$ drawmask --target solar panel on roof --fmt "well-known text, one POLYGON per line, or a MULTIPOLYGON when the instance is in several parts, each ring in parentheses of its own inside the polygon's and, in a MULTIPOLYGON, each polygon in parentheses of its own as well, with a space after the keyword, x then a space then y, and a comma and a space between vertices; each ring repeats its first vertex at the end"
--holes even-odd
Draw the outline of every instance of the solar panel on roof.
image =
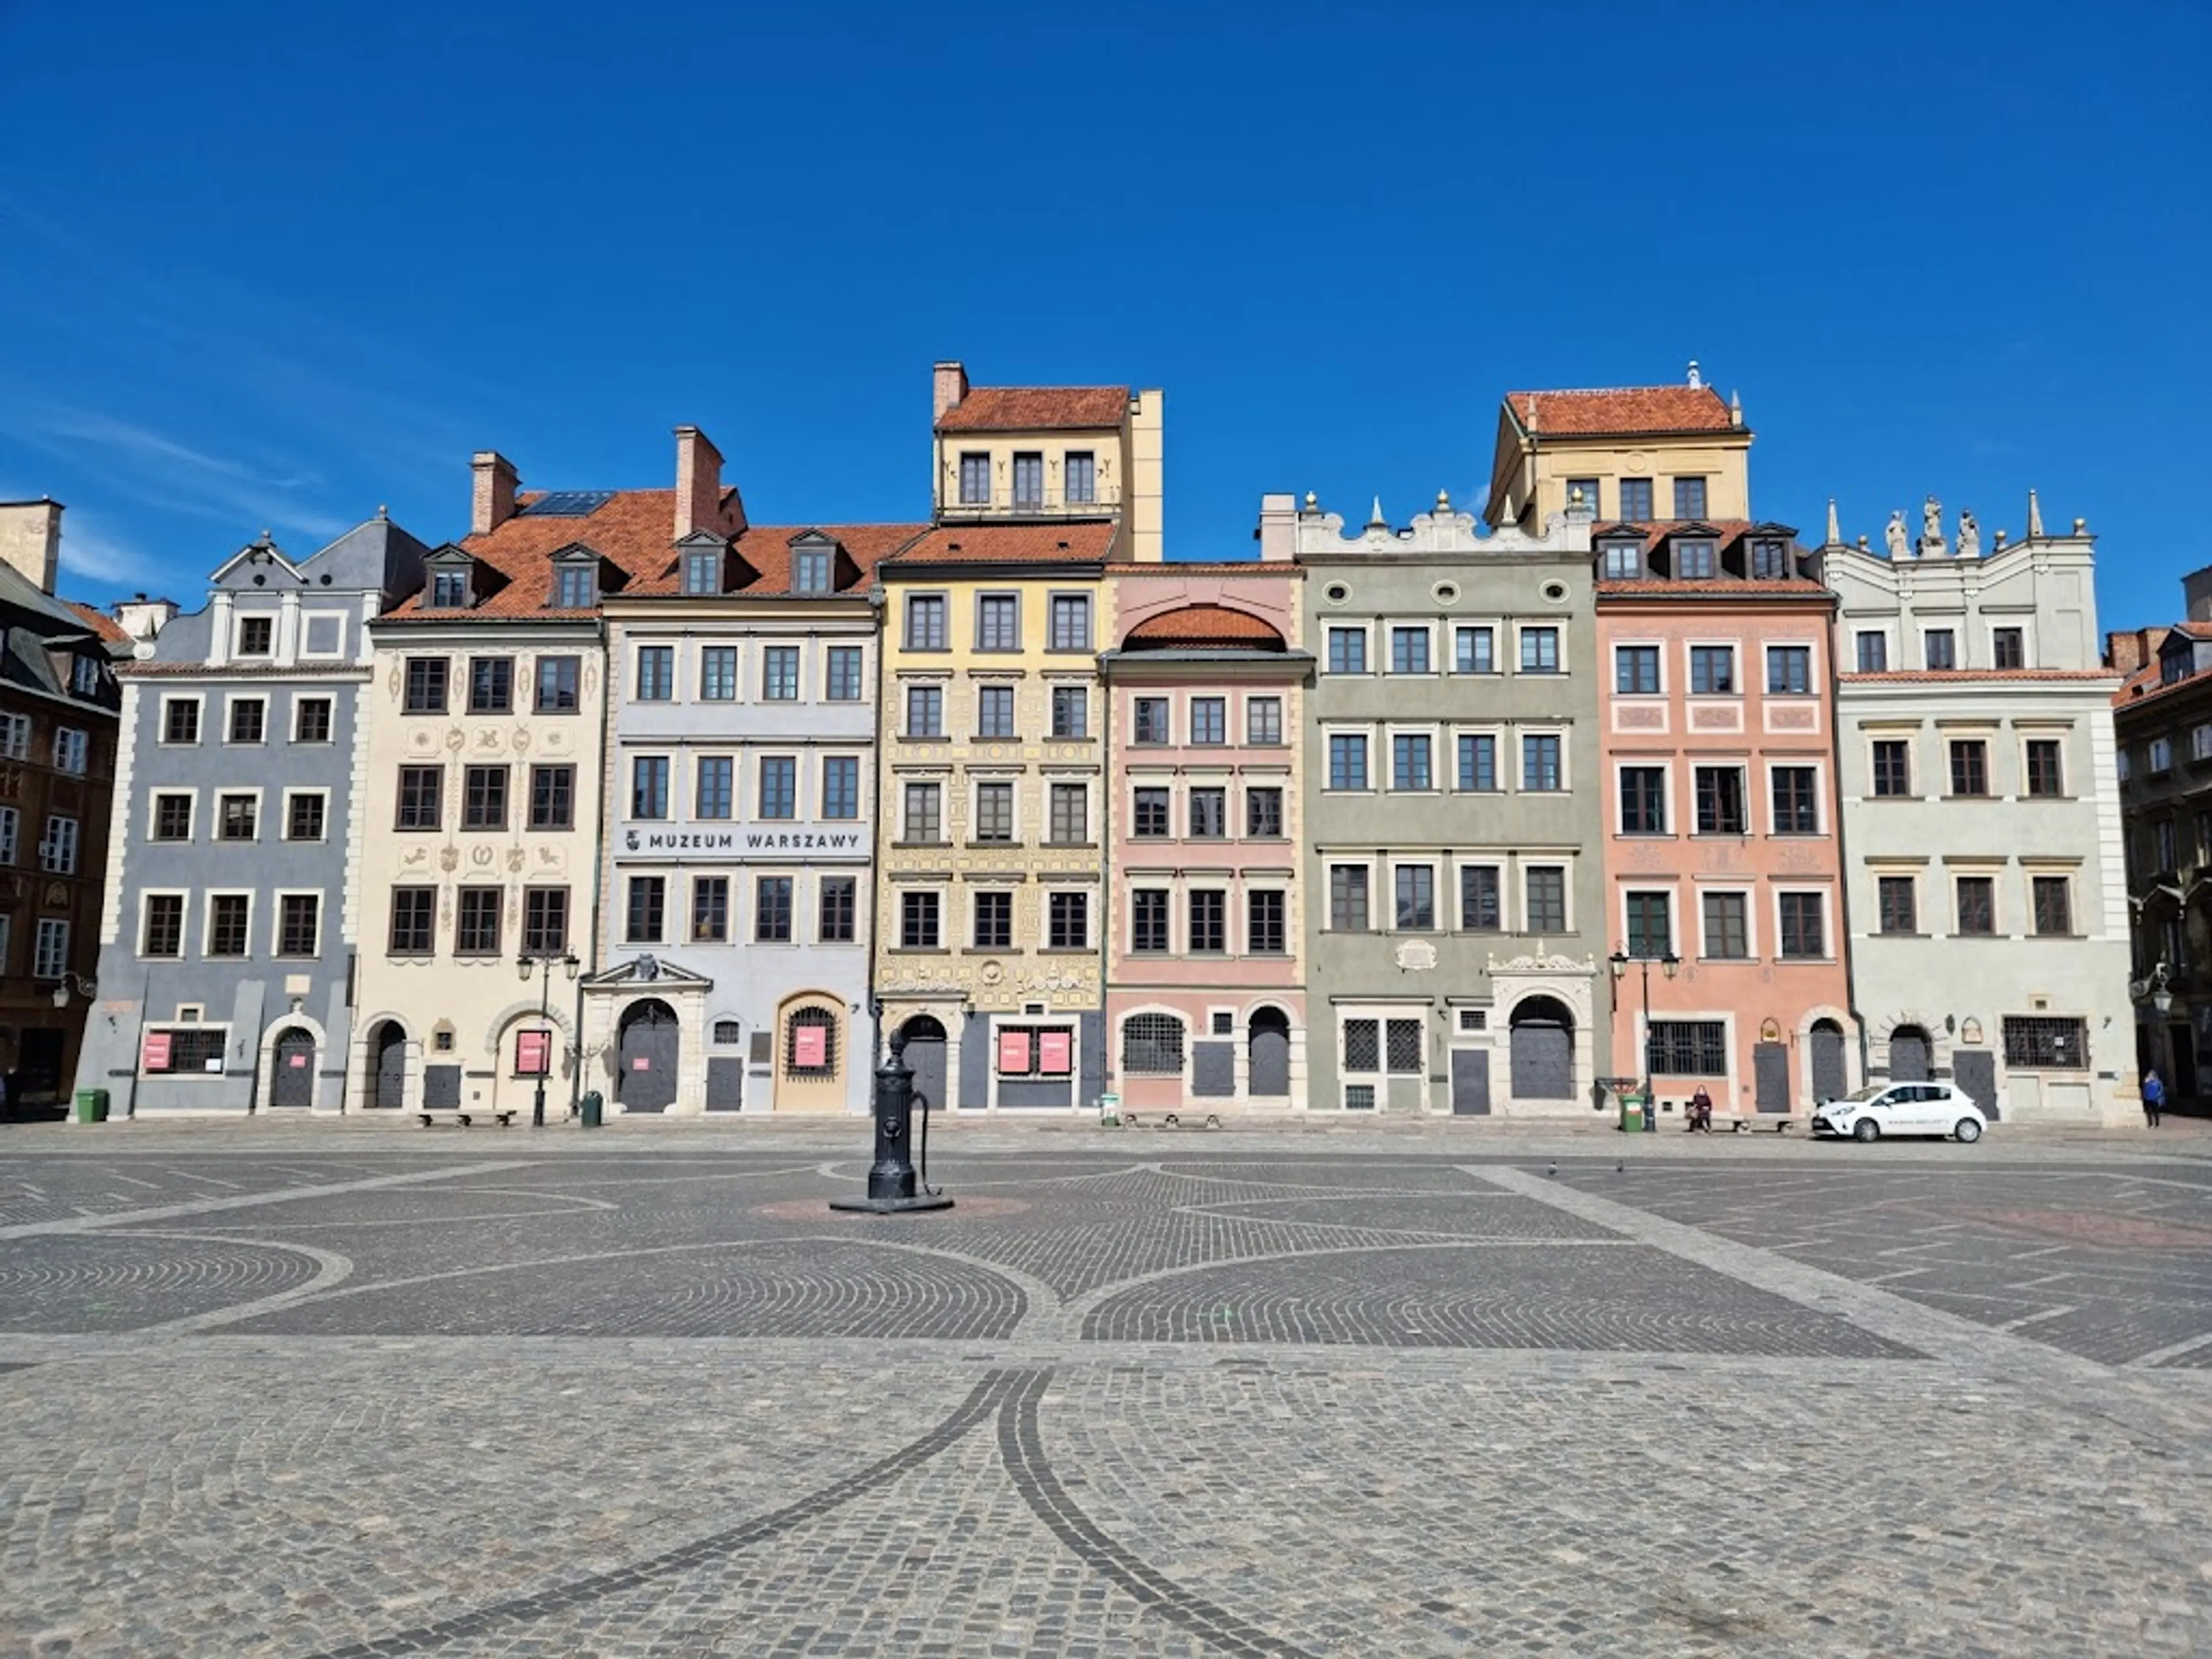
POLYGON ((587 516, 611 500, 615 492, 609 490, 552 491, 518 508, 518 515, 575 517, 587 516))

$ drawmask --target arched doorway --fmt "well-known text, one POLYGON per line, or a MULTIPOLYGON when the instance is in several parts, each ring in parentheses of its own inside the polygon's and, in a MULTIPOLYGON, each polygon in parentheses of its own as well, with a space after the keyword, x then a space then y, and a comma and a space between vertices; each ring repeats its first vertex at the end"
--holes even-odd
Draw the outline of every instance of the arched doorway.
POLYGON ((947 1038, 944 1025, 932 1015, 920 1014, 909 1017, 899 1028, 905 1039, 902 1057, 914 1073, 913 1090, 916 1107, 926 1099, 932 1109, 941 1109, 950 1104, 945 1091, 947 1065, 947 1038))
POLYGON ((307 1109, 313 1105, 315 1042, 313 1035, 301 1027, 291 1026, 280 1032, 274 1044, 270 1103, 272 1108, 307 1109))
POLYGON ((1811 1078, 1814 1104, 1840 1098, 1849 1091, 1844 1033, 1838 1022, 1825 1018, 1814 1022, 1808 1035, 1811 1078))
POLYGON ((407 1040, 404 1027, 395 1019, 381 1023, 371 1035, 371 1049, 374 1063, 371 1102, 373 1108, 395 1109, 404 1107, 407 1066, 407 1040))
POLYGON ((1516 1006, 1510 1017, 1510 1087, 1516 1099, 1567 1100, 1575 1097, 1574 1027, 1572 1012, 1557 999, 1541 995, 1529 997, 1516 1006))
POLYGON ((664 1113, 675 1098, 680 1048, 679 1029, 676 1015, 669 1005, 654 998, 633 1003, 621 1016, 616 1100, 624 1112, 664 1113))
POLYGON ((778 1112, 837 1111, 843 1108, 846 1055, 842 1009, 823 1000, 809 1000, 784 1009, 779 1035, 774 1109, 778 1112))
POLYGON ((1889 1039, 1889 1079, 1893 1082, 1928 1081, 1931 1077, 1931 1045, 1928 1031, 1916 1024, 1895 1027, 1889 1039))
POLYGON ((1290 1094, 1290 1019, 1282 1009, 1267 1006, 1253 1011, 1249 1022, 1248 1093, 1253 1097, 1285 1097, 1290 1094))

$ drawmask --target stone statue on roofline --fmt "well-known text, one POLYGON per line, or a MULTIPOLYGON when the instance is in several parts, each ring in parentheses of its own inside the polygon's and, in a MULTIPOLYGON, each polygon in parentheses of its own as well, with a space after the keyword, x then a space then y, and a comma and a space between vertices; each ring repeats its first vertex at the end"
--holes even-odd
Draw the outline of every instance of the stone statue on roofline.
POLYGON ((1921 551, 1924 554, 1942 555, 1947 545, 1942 531, 1941 503, 1931 493, 1925 499, 1923 510, 1923 533, 1921 540, 1921 551))
POLYGON ((1907 532, 1904 510, 1899 509, 1893 512, 1885 531, 1887 550, 1892 559, 1904 559, 1908 554, 1907 532))
POLYGON ((1962 508, 1959 515, 1958 535, 1958 556, 1961 558, 1978 558, 1980 554, 1980 533, 1978 522, 1971 510, 1962 508))

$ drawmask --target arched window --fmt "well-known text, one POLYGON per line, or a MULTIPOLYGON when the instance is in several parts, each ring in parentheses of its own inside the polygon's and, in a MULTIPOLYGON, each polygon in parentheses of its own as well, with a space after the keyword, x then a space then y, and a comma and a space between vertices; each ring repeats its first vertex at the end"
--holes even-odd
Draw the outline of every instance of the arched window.
POLYGON ((810 1006, 796 1011, 787 1024, 785 1075, 796 1078, 825 1078, 836 1073, 836 1018, 829 1010, 810 1006))
POLYGON ((1164 1013, 1143 1013, 1132 1016, 1124 1022, 1121 1070, 1127 1075, 1180 1075, 1183 1068, 1185 1027, 1182 1019, 1164 1013))

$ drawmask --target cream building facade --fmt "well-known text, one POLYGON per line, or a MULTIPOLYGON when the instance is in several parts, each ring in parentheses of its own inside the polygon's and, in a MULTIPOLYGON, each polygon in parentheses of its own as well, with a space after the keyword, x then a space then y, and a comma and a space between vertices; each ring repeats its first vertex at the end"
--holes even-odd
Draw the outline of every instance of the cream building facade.
POLYGON ((1485 518, 1493 528, 1511 524, 1532 533, 1577 504, 1598 522, 1653 523, 1749 520, 1748 453, 1753 439, 1738 399, 1725 400, 1703 382, 1693 362, 1686 383, 1672 386, 1509 393, 1501 408, 1485 518))

